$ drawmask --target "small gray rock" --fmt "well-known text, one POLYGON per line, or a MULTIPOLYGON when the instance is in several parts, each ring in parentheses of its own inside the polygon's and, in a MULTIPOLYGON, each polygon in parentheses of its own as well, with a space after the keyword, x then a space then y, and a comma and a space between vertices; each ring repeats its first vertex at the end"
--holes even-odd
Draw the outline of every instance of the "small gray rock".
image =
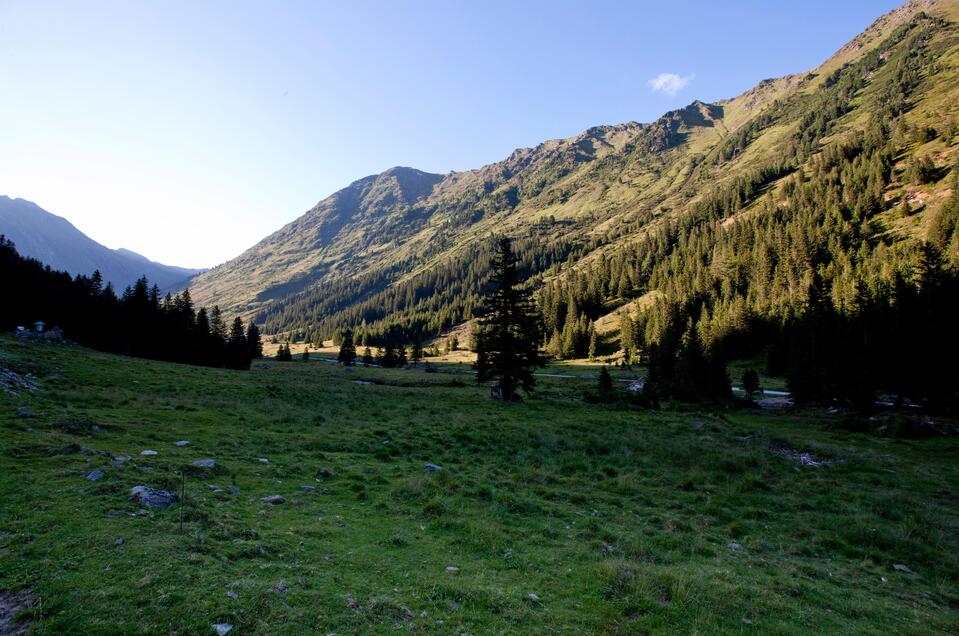
POLYGON ((316 487, 314 486, 302 486, 301 488, 306 492, 314 492, 316 491, 316 487))
POLYGON ((229 623, 216 623, 211 626, 214 631, 220 636, 225 636, 233 630, 233 625, 229 623))
POLYGON ((336 477, 337 473, 329 468, 323 467, 318 470, 317 474, 320 478, 327 479, 331 479, 336 477))
POLYGON ((240 493, 240 489, 237 486, 233 485, 229 487, 229 489, 230 493, 236 495, 240 493))
POLYGON ((893 568, 897 571, 913 574, 911 573, 914 573, 910 568, 903 564, 901 564, 897 563, 893 565, 893 568))
POLYGON ((460 570, 460 568, 455 566, 447 566, 445 571, 448 573, 458 573, 460 570))
POLYGON ((269 464, 270 463, 268 458, 261 457, 256 459, 261 463, 265 464, 269 464))
POLYGON ((124 462, 129 461, 133 458, 130 456, 123 455, 119 455, 114 457, 114 460, 118 462, 124 462))
POLYGON ((261 501, 265 503, 276 504, 280 504, 285 502, 285 500, 282 496, 278 495, 267 496, 262 498, 261 501))
POLYGON ((104 471, 96 470, 89 473, 86 477, 87 480, 92 481, 96 481, 102 479, 105 475, 104 471))
POLYGON ((201 459, 191 462, 191 466, 198 468, 212 469, 216 467, 216 462, 211 459, 201 459))
POLYGON ((541 599, 540 595, 539 595, 535 593, 531 593, 527 595, 527 599, 532 602, 539 602, 541 599))
POLYGON ((142 485, 131 488, 130 496, 133 501, 154 508, 164 508, 178 501, 178 496, 174 493, 167 491, 147 487, 142 485))
POLYGON ((122 538, 117 538, 115 541, 115 545, 118 546, 120 546, 124 544, 125 542, 126 541, 122 538))
POLYGON ((741 544, 734 542, 730 542, 726 544, 728 548, 734 550, 738 550, 742 549, 743 546, 741 544))
POLYGON ((231 590, 227 592, 227 596, 232 599, 235 600, 239 600, 239 596, 235 591, 231 590))
POLYGON ((185 447, 190 445, 190 442, 185 440, 181 440, 174 443, 175 446, 180 447, 185 447))
POLYGON ((438 465, 431 463, 426 463, 424 468, 428 471, 433 472, 441 471, 445 469, 444 468, 438 465))
POLYGON ((210 490, 215 493, 223 492, 222 488, 214 484, 209 484, 209 483, 205 485, 210 490))
POLYGON ((145 451, 141 451, 140 455, 143 456, 154 456, 158 454, 158 452, 153 450, 143 450, 145 451))

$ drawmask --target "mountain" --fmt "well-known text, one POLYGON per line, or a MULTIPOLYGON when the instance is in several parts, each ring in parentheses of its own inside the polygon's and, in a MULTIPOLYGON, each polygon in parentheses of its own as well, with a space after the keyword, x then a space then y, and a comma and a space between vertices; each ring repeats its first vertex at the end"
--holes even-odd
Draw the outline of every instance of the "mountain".
POLYGON ((96 270, 100 271, 105 283, 110 281, 119 292, 144 274, 153 283, 165 290, 180 287, 202 270, 169 266, 154 262, 141 255, 126 249, 110 249, 89 238, 64 218, 50 213, 29 201, 0 196, 0 234, 13 241, 20 254, 39 260, 54 269, 76 274, 90 275, 96 270))
MULTIPOLYGON (((594 127, 577 136, 514 151, 506 160, 466 172, 433 175, 401 167, 358 180, 234 259, 193 279, 194 300, 257 319, 270 332, 286 331, 309 337, 326 337, 347 325, 375 335, 395 326, 410 334, 434 335, 470 318, 488 275, 489 238, 494 235, 514 236, 525 272, 540 290, 549 329, 557 336, 582 319, 601 327, 607 314, 638 311, 656 298, 708 297, 707 310, 698 320, 704 332, 719 337, 748 315, 774 321, 803 312, 813 287, 838 308, 917 276, 920 244, 933 234, 946 259, 956 250, 949 200, 959 132, 959 0, 914 0, 883 16, 815 70, 764 81, 740 96, 712 104, 696 101, 649 124, 633 123, 594 127)), ((659 328, 646 322, 649 336, 659 328)))

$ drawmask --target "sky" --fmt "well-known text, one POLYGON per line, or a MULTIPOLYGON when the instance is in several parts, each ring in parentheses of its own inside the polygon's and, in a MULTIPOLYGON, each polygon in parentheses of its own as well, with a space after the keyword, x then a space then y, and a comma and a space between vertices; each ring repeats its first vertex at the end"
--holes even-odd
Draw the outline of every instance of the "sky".
POLYGON ((206 268, 230 259, 352 181, 400 165, 438 173, 471 169, 506 158, 514 149, 576 134, 594 125, 652 120, 695 99, 712 101, 735 96, 763 79, 814 68, 898 1, 810 0, 800 3, 748 1, 623 2, 503 1, 252 2, 204 0, 53 2, 42 0, 0 0, 0 194, 28 199, 69 220, 90 237, 110 247, 126 247, 165 264, 206 268))

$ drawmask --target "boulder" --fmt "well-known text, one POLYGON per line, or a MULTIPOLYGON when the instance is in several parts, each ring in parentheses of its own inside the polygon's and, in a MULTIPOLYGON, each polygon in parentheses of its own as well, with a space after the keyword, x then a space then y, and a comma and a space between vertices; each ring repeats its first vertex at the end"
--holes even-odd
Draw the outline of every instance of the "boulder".
POLYGON ((96 470, 89 473, 86 477, 87 480, 92 481, 96 481, 102 479, 105 475, 104 471, 96 470))
POLYGON ((178 496, 174 493, 167 491, 140 485, 131 489, 130 496, 133 501, 153 508, 161 509, 169 506, 178 501, 178 496))
POLYGON ((285 502, 285 500, 282 496, 278 495, 267 496, 262 498, 261 501, 265 503, 274 504, 280 504, 285 502))

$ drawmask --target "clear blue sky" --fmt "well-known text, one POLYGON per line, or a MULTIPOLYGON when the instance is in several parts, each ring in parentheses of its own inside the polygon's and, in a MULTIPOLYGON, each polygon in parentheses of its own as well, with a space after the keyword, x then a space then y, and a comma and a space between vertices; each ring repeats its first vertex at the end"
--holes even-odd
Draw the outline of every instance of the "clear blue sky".
POLYGON ((572 135, 596 124, 651 120, 696 98, 709 101, 737 95, 762 79, 813 68, 897 2, 886 0, 817 0, 802 2, 521 2, 399 2, 70 1, 0 0, 0 194, 26 198, 67 219, 107 246, 131 248, 155 260, 186 266, 211 266, 237 254, 353 180, 400 164, 436 172, 471 169, 504 158, 515 148, 572 135))

